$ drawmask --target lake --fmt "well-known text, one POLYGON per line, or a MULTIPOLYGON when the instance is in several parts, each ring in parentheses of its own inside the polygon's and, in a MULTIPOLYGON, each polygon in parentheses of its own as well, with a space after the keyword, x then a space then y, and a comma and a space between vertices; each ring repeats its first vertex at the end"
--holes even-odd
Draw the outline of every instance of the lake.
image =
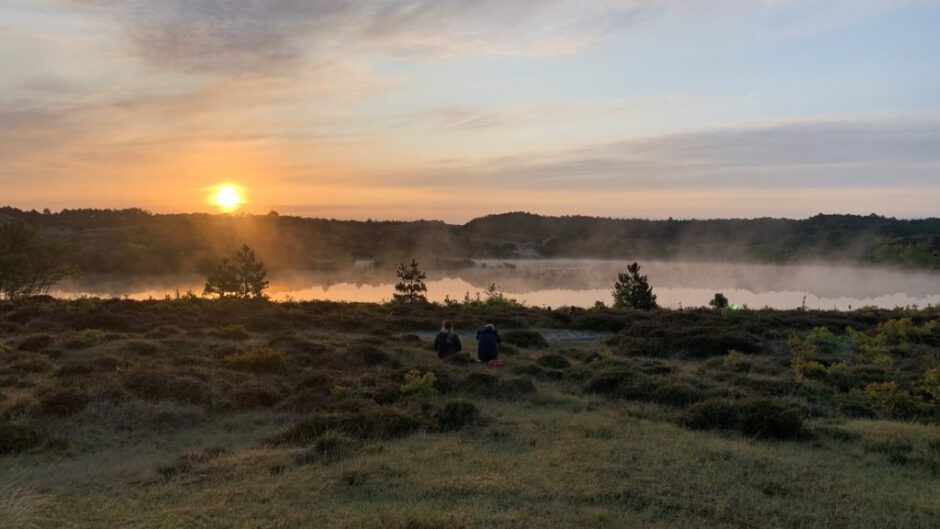
MULTIPOLYGON (((804 303, 809 308, 844 310, 868 305, 890 308, 898 306, 923 306, 940 304, 940 273, 863 267, 820 265, 779 265, 645 261, 641 273, 647 274, 661 305, 674 308, 706 305, 715 292, 722 292, 733 303, 755 308, 768 307, 784 309, 800 307, 804 303)), ((589 306, 600 300, 609 304, 611 287, 618 272, 625 271, 628 261, 554 259, 550 260, 476 260, 475 266, 457 270, 428 272, 428 298, 440 302, 448 297, 462 300, 466 294, 477 296, 493 282, 508 296, 531 305, 546 306, 589 306)), ((386 270, 350 270, 338 272, 272 272, 269 294, 275 300, 321 300, 377 302, 390 299, 394 288, 394 272, 386 270)), ((89 277, 61 284, 50 294, 60 297, 74 298, 82 296, 125 297, 132 299, 160 299, 189 291, 201 293, 205 278, 197 275, 152 277, 89 277)))

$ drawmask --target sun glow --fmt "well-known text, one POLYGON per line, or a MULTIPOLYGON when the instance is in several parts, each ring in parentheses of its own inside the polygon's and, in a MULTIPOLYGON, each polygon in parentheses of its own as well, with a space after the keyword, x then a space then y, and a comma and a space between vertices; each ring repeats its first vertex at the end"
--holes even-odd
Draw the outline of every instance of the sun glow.
POLYGON ((209 188, 211 193, 209 197, 209 203, 216 206, 223 212, 233 212, 245 203, 244 193, 241 187, 235 184, 226 183, 209 188))

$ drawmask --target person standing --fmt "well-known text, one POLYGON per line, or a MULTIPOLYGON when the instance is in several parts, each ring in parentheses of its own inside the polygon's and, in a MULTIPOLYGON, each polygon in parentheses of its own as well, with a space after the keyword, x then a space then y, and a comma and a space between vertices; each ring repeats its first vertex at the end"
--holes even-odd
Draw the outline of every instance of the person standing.
POLYGON ((437 334, 434 341, 434 346, 437 351, 439 358, 445 358, 456 354, 462 350, 462 345, 458 335, 454 332, 453 323, 449 320, 445 320, 442 325, 442 329, 437 334))

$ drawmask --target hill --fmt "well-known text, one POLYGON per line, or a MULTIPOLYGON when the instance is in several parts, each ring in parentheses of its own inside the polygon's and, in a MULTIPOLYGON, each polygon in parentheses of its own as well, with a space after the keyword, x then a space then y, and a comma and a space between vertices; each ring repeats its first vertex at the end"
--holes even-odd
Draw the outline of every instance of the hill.
POLYGON ((392 265, 415 256, 433 268, 461 266, 468 258, 594 258, 727 260, 772 263, 817 261, 861 263, 916 268, 940 268, 940 219, 902 220, 877 216, 819 215, 803 220, 777 219, 653 220, 582 217, 549 217, 525 213, 510 213, 479 218, 462 225, 451 225, 438 221, 349 221, 270 215, 156 214, 137 209, 117 210, 67 210, 47 214, 0 207, 0 220, 29 223, 70 245, 69 260, 83 273, 161 274, 208 271, 219 258, 245 242, 255 248, 271 269, 326 269, 346 267, 356 259, 368 259, 392 265))

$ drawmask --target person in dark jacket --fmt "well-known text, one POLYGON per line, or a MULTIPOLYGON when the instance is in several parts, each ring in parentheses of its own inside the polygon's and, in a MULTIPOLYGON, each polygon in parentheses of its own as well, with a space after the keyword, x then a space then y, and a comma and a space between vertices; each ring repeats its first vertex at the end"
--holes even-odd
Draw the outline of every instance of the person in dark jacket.
POLYGON ((439 358, 445 358, 456 354, 462 350, 462 345, 458 336, 453 329, 453 323, 448 319, 443 322, 442 328, 436 336, 434 342, 434 346, 438 353, 439 358))
POLYGON ((480 362, 487 363, 497 359, 499 353, 501 338, 494 325, 488 324, 482 329, 477 331, 476 336, 478 343, 478 354, 480 362))

